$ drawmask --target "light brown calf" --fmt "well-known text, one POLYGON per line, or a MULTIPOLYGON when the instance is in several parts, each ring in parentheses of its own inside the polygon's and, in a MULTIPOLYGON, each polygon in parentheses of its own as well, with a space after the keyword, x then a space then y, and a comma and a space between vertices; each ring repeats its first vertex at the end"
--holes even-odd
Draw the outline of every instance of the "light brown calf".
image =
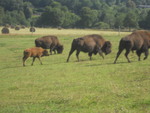
POLYGON ((41 62, 40 57, 46 56, 50 56, 49 55, 47 50, 40 47, 32 47, 34 48, 25 49, 23 55, 24 53, 23 60, 23 66, 25 66, 25 61, 28 59, 26 58, 33 57, 33 60, 31 65, 33 65, 33 64, 35 60, 35 57, 36 59, 37 57, 42 65, 42 60, 41 62))

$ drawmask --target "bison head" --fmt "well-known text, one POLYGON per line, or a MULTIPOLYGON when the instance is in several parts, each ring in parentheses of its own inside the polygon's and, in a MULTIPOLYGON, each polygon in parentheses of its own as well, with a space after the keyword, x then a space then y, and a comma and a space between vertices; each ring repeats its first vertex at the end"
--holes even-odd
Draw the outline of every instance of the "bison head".
POLYGON ((106 55, 110 53, 111 53, 111 46, 112 46, 110 42, 111 41, 106 41, 102 48, 102 50, 105 54, 106 55))
POLYGON ((43 55, 41 56, 49 56, 48 51, 46 49, 43 51, 43 55))
POLYGON ((63 45, 61 45, 57 47, 57 53, 60 54, 62 53, 64 48, 63 45))

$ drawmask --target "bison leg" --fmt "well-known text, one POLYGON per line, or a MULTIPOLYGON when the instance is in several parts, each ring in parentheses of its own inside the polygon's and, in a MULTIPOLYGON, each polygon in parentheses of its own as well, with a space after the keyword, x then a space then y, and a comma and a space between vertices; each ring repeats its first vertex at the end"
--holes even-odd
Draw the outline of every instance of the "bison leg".
POLYGON ((149 53, 148 49, 146 50, 145 51, 145 55, 144 60, 147 59, 149 53))
POLYGON ((138 56, 138 61, 140 61, 140 57, 142 52, 139 50, 137 50, 136 53, 138 56))
POLYGON ((52 56, 52 52, 53 50, 55 54, 56 53, 55 50, 55 46, 51 48, 50 49, 50 53, 52 56))
POLYGON ((71 49, 68 56, 67 61, 68 62, 71 55, 75 50, 74 48, 73 50, 71 49))
POLYGON ((91 61, 92 59, 92 53, 88 53, 88 54, 90 58, 91 61))
POLYGON ((32 64, 32 67, 34 62, 36 57, 33 57, 33 60, 31 66, 32 64))
POLYGON ((125 56, 130 64, 130 61, 128 57, 128 55, 130 52, 130 50, 126 50, 125 56))
POLYGON ((116 64, 116 62, 119 56, 123 50, 124 49, 119 49, 119 51, 117 53, 116 60, 115 58, 114 64, 116 64))
POLYGON ((25 66, 25 62, 27 59, 28 58, 24 56, 23 59, 23 66, 25 66))
POLYGON ((79 55, 80 51, 78 50, 77 49, 76 56, 78 60, 79 63, 79 55))
POLYGON ((54 50, 54 54, 56 54, 56 50, 54 48, 53 52, 54 50))
POLYGON ((39 60, 41 65, 43 65, 41 60, 39 56, 38 58, 39 60))
POLYGON ((101 48, 98 52, 101 57, 102 55, 103 60, 104 58, 101 48))

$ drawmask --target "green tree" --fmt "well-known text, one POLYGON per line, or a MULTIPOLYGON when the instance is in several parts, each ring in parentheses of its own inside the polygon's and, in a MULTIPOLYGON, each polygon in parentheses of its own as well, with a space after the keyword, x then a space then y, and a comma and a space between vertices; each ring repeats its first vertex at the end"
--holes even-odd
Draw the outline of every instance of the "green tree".
POLYGON ((4 11, 3 7, 0 7, 0 16, 1 14, 0 19, 0 25, 4 24, 3 23, 4 11))
POLYGON ((5 15, 3 19, 3 24, 7 24, 14 25, 19 24, 24 25, 28 25, 28 23, 25 17, 23 12, 21 11, 19 11, 19 12, 15 10, 13 11, 9 12, 11 11, 7 11, 6 10, 5 15))
POLYGON ((87 28, 85 27, 89 28, 87 27, 92 27, 94 23, 98 20, 98 12, 95 10, 91 10, 91 9, 87 7, 83 7, 81 10, 80 16, 81 18, 80 23, 80 27, 87 28))
POLYGON ((39 6, 42 7, 48 6, 55 1, 53 0, 42 0, 39 2, 39 6))
POLYGON ((122 27, 124 26, 124 22, 123 24, 124 20, 124 19, 126 15, 123 13, 117 13, 116 15, 115 22, 114 28, 115 26, 115 28, 122 27))
POLYGON ((39 7, 40 3, 41 0, 24 0, 24 2, 31 2, 35 7, 39 7))
POLYGON ((7 9, 8 11, 19 10, 17 11, 23 10, 23 0, 0 0, 0 6, 2 6, 6 12, 7 9))
POLYGON ((124 22, 124 26, 129 28, 129 32, 131 29, 132 28, 137 28, 138 26, 138 20, 137 16, 134 12, 130 11, 130 13, 129 11, 125 17, 124 22))
POLYGON ((90 0, 82 0, 81 5, 81 7, 92 7, 93 6, 93 2, 90 0))
POLYGON ((33 14, 33 12, 32 7, 33 7, 31 3, 29 2, 25 2, 24 5, 24 14, 26 18, 27 19, 31 18, 33 14))
POLYGON ((149 29, 150 29, 150 11, 149 11, 145 19, 144 24, 145 25, 144 28, 149 29))
POLYGON ((128 0, 126 4, 127 7, 130 8, 135 8, 136 6, 137 5, 133 2, 135 1, 129 0, 128 0))
POLYGON ((101 18, 99 19, 105 23, 109 24, 109 25, 111 29, 114 25, 115 21, 115 11, 113 11, 113 8, 106 8, 108 9, 103 9, 103 12, 101 18))
POLYGON ((68 11, 69 12, 65 12, 65 17, 64 21, 62 25, 62 27, 67 28, 71 28, 75 27, 77 23, 80 19, 80 17, 75 14, 68 11))
POLYGON ((110 28, 109 24, 103 22, 99 22, 95 24, 95 28, 102 29, 106 29, 110 28))
POLYGON ((45 11, 41 16, 37 22, 39 22, 39 25, 44 26, 48 26, 57 27, 62 25, 64 20, 64 12, 59 8, 46 7, 46 10, 45 11))

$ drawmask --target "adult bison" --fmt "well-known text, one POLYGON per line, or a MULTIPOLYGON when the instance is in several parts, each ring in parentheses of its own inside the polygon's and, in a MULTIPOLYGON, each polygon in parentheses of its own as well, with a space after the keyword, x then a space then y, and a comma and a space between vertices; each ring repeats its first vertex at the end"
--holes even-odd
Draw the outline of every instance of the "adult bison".
POLYGON ((33 60, 31 65, 33 65, 33 64, 35 60, 35 57, 36 59, 37 57, 42 65, 42 60, 41 62, 40 57, 46 56, 50 56, 49 55, 47 50, 40 47, 32 47, 34 48, 25 49, 23 53, 24 54, 23 59, 23 66, 25 66, 25 61, 28 59, 26 58, 33 57, 33 60))
POLYGON ((45 49, 50 49, 50 53, 51 55, 53 50, 56 55, 56 51, 57 49, 57 53, 62 53, 63 51, 63 45, 61 44, 60 43, 57 37, 55 36, 50 35, 48 36, 44 36, 40 38, 37 38, 35 41, 36 48, 37 47, 41 47, 45 49))
POLYGON ((125 57, 127 58, 128 62, 130 62, 130 61, 128 57, 128 53, 129 55, 130 51, 132 51, 136 50, 136 53, 138 57, 139 62, 140 60, 141 53, 145 53, 144 61, 146 58, 147 60, 148 54, 148 50, 150 47, 150 32, 145 30, 138 30, 133 32, 129 35, 128 35, 120 40, 119 46, 119 50, 118 52, 115 60, 114 62, 115 64, 119 56, 124 49, 126 49, 125 57))
POLYGON ((92 35, 89 35, 79 38, 73 40, 72 44, 71 49, 68 56, 67 61, 68 62, 71 55, 75 50, 77 51, 76 54, 76 56, 79 62, 79 55, 80 51, 87 52, 90 57, 90 61, 93 53, 96 55, 98 52, 104 59, 103 53, 102 55, 103 51, 106 55, 110 53, 111 51, 111 45, 110 41, 105 41, 105 40, 102 36, 95 34, 92 35))

